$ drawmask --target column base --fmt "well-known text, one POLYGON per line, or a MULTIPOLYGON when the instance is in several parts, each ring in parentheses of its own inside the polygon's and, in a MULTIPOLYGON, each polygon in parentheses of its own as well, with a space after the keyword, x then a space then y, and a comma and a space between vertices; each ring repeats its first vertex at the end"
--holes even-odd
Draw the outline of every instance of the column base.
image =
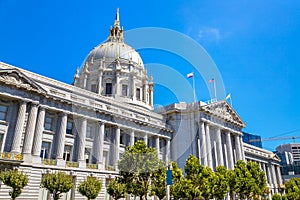
POLYGON ((86 169, 86 162, 84 161, 78 161, 78 167, 82 169, 86 169))
POLYGON ((66 161, 62 159, 57 159, 57 166, 64 167, 66 166, 66 161))
POLYGON ((105 170, 105 165, 100 163, 97 163, 97 169, 101 170, 105 170))
POLYGON ((33 156, 30 154, 23 154, 23 161, 26 163, 33 163, 33 156))
POLYGON ((42 159, 38 156, 33 155, 32 158, 32 163, 39 164, 43 163, 42 162, 42 159))

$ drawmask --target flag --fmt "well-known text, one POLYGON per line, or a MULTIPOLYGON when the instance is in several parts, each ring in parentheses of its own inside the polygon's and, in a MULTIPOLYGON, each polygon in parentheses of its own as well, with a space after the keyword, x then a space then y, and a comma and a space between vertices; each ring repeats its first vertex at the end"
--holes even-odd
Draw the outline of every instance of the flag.
POLYGON ((226 98, 226 100, 231 98, 231 94, 230 93, 226 96, 225 100, 226 98))
POLYGON ((192 72, 188 74, 187 73, 187 78, 190 78, 194 76, 193 72, 192 72))
POLYGON ((213 78, 209 80, 209 83, 212 83, 216 80, 213 78))

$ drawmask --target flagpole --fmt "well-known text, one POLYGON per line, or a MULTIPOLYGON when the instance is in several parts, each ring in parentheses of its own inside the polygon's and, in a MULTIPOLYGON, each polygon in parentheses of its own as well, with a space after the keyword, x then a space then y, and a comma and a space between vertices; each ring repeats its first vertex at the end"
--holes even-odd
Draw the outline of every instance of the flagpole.
POLYGON ((194 98, 194 102, 196 102, 196 97, 195 86, 194 75, 194 71, 193 73, 193 78, 192 76, 193 80, 193 92, 194 98))
POLYGON ((217 100, 216 86, 216 81, 215 78, 213 84, 214 82, 214 91, 215 99, 217 100))

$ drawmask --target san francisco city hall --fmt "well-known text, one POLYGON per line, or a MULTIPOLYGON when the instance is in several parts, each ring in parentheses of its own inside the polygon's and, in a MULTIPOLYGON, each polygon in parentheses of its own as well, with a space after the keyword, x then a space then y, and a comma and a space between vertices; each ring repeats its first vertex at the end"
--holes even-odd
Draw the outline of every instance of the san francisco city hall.
MULTIPOLYGON (((61 170, 74 176, 74 187, 69 193, 65 194, 63 199, 86 199, 77 192, 78 184, 91 174, 103 180, 103 186, 98 199, 109 199, 105 189, 109 179, 117 175, 117 162, 127 146, 133 145, 136 140, 143 140, 150 147, 154 147, 163 161, 174 160, 183 168, 186 158, 191 154, 198 156, 202 164, 214 169, 221 164, 232 170, 237 160, 252 161, 259 163, 266 176, 271 193, 279 192, 282 184, 279 166, 279 159, 271 152, 242 142, 242 130, 246 125, 233 109, 226 101, 187 103, 175 103, 153 111, 153 91, 154 86, 152 78, 148 76, 140 56, 135 50, 124 42, 123 31, 120 27, 119 14, 117 13, 114 25, 111 29, 107 41, 94 48, 87 57, 81 69, 76 71, 73 84, 68 84, 1 62, 0 63, 0 163, 2 169, 17 167, 29 176, 29 182, 18 199, 42 200, 50 198, 48 192, 39 185, 44 174, 61 170)), ((9 188, 1 183, 0 194, 0 199, 9 199, 8 193, 9 188)))

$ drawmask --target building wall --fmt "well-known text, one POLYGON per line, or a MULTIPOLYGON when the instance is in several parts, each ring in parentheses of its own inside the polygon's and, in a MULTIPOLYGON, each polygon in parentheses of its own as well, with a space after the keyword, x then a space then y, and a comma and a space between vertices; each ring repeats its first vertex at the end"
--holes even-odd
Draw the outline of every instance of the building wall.
MULTIPOLYGON (((29 175, 29 183, 19 199, 41 199, 45 192, 40 191, 40 185, 43 174, 61 170, 73 175, 76 185, 73 191, 76 199, 85 199, 78 193, 76 188, 88 175, 92 174, 102 179, 103 183, 106 183, 106 179, 117 174, 117 162, 127 146, 131 145, 138 140, 144 140, 146 144, 157 149, 160 158, 167 162, 170 157, 170 140, 173 131, 164 123, 163 116, 146 109, 124 103, 120 103, 111 98, 106 97, 63 83, 2 63, 0 63, 0 121, 1 157, 0 162, 2 168, 17 167, 29 175)), ((7 199, 7 189, 4 185, 0 192, 0 199, 7 199)), ((106 199, 104 186, 98 199, 106 199)))

